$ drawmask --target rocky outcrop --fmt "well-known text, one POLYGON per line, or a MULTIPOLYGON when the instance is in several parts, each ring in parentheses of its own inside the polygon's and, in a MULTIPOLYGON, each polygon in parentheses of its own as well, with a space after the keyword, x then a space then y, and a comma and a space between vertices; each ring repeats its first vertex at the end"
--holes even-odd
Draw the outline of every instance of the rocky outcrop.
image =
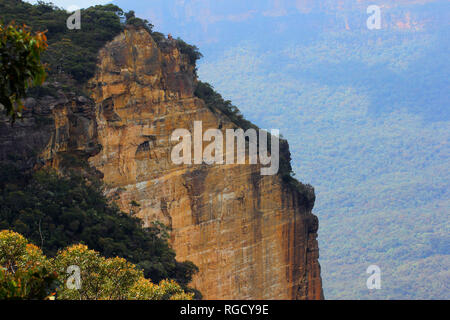
POLYGON ((317 238, 318 222, 300 192, 286 183, 278 176, 261 176, 259 165, 174 165, 169 157, 173 144, 169 139, 174 129, 185 128, 192 132, 194 121, 202 121, 204 130, 211 128, 227 129, 236 127, 226 116, 208 109, 203 101, 194 96, 195 72, 187 56, 180 53, 174 41, 164 40, 157 44, 147 31, 130 28, 118 36, 101 51, 96 77, 89 83, 96 106, 96 118, 99 144, 103 147, 101 151, 89 159, 90 164, 103 173, 109 194, 115 196, 120 207, 127 212, 133 212, 148 225, 154 221, 162 222, 172 227, 171 240, 179 260, 191 260, 201 269, 191 285, 200 290, 206 299, 320 299, 322 295, 317 238), (141 205, 137 208, 131 206, 134 201, 141 205))
POLYGON ((27 98, 24 104, 25 108, 22 119, 12 124, 8 118, 2 116, 0 120, 0 161, 3 165, 8 164, 13 164, 23 170, 29 170, 44 166, 48 166, 60 169, 71 168, 86 168, 87 159, 100 151, 101 147, 98 143, 95 110, 95 104, 88 98, 77 95, 73 92, 64 92, 57 82, 51 85, 47 84, 40 90, 50 92, 51 94, 41 94, 34 98, 27 98))
MULTIPOLYGON (((114 198, 122 209, 141 218, 146 226, 157 220, 171 227, 171 241, 180 261, 191 260, 200 270, 191 284, 202 293, 205 299, 319 299, 323 297, 320 273, 317 237, 318 220, 311 212, 313 194, 283 180, 280 175, 262 176, 258 165, 175 165, 170 158, 173 142, 169 141, 172 132, 179 127, 193 131, 194 121, 202 121, 203 130, 236 128, 235 124, 218 110, 212 111, 193 94, 196 86, 195 68, 186 55, 180 53, 174 40, 160 40, 158 45, 147 31, 129 27, 101 50, 95 78, 87 85, 92 97, 86 98, 60 89, 57 84, 43 91, 53 91, 52 95, 41 94, 37 99, 27 99, 24 119, 11 126, 5 118, 0 123, 0 162, 14 162, 26 170, 46 165, 61 170, 76 167, 86 170, 89 165, 104 179, 107 193, 114 198)), ((289 152, 285 147, 282 153, 289 152)))

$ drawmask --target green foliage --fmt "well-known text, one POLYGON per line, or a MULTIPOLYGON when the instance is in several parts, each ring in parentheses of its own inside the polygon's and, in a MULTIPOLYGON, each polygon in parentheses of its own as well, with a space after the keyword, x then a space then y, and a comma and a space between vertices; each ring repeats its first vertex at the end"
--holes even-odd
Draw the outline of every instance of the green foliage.
POLYGON ((130 11, 127 13, 125 13, 126 23, 127 25, 131 25, 137 28, 143 28, 149 32, 150 33, 152 33, 152 30, 154 26, 147 20, 145 19, 137 18, 134 11, 130 11))
POLYGON ((121 18, 124 14, 120 8, 111 4, 100 6, 96 6, 81 10, 82 21, 80 30, 69 30, 66 25, 66 21, 70 14, 52 5, 41 2, 36 5, 32 5, 21 1, 0 0, 0 11, 5 22, 15 21, 19 23, 25 23, 35 30, 47 31, 49 49, 42 57, 42 61, 49 64, 49 77, 66 74, 76 79, 80 85, 94 75, 98 52, 104 45, 122 31, 124 26, 121 22, 121 18))
POLYGON ((45 68, 41 61, 41 55, 47 48, 47 40, 44 33, 38 31, 34 36, 28 27, 24 26, 20 27, 12 23, 4 26, 0 21, 0 103, 5 107, 7 115, 14 121, 17 116, 21 117, 23 106, 21 99, 25 97, 27 89, 31 86, 37 86, 44 82, 46 75, 45 68))
POLYGON ((162 41, 165 40, 165 36, 164 34, 159 32, 153 31, 151 34, 156 43, 158 44, 162 41))
POLYGON ((58 282, 56 273, 49 271, 44 268, 36 270, 20 270, 14 273, 10 273, 0 267, 0 300, 36 300, 51 299, 53 292, 56 288, 58 282))
POLYGON ((51 265, 40 249, 33 245, 28 243, 28 241, 19 234, 6 230, 0 232, 0 300, 41 299, 48 299, 53 295, 55 288, 60 284, 57 280, 57 273, 51 270, 51 265))
POLYGON ((199 51, 198 47, 194 45, 190 45, 188 44, 180 38, 177 38, 176 42, 177 46, 181 53, 187 55, 189 59, 189 61, 191 65, 195 65, 197 60, 201 59, 203 56, 199 51))
POLYGON ((175 258, 175 253, 170 247, 167 241, 166 230, 156 224, 148 228, 143 228, 141 220, 121 212, 104 197, 101 186, 99 182, 87 181, 83 178, 74 174, 69 177, 61 177, 52 172, 44 171, 37 172, 31 176, 27 176, 12 168, 1 168, 0 173, 0 229, 11 229, 24 235, 34 243, 40 246, 47 255, 55 256, 58 250, 72 244, 83 243, 107 257, 122 257, 135 264, 143 270, 146 277, 158 282, 164 279, 173 279, 185 286, 191 281, 192 275, 198 270, 191 262, 178 262, 175 258))
POLYGON ((128 299, 133 300, 193 300, 193 293, 187 293, 182 289, 180 285, 173 281, 165 280, 161 281, 158 285, 154 284, 146 279, 141 278, 128 292, 128 299))
POLYGON ((245 130, 252 128, 256 129, 257 127, 250 122, 244 119, 238 108, 232 104, 230 100, 224 100, 222 96, 214 90, 213 86, 208 83, 198 81, 198 83, 194 94, 205 102, 207 107, 212 111, 215 112, 218 110, 222 113, 226 115, 231 121, 239 127, 245 130))
POLYGON ((97 252, 93 250, 89 250, 87 246, 83 245, 75 245, 60 251, 54 260, 54 267, 61 276, 62 282, 65 284, 71 275, 66 272, 70 266, 77 266, 80 271, 80 288, 76 289, 61 286, 57 291, 57 295, 58 299, 81 300, 122 300, 127 299, 130 288, 143 277, 142 271, 137 269, 136 266, 126 261, 125 259, 116 257, 107 259, 103 257, 97 252))
MULTIPOLYGON (((0 11, 5 22, 15 21, 19 23, 25 23, 35 30, 47 31, 49 48, 42 56, 42 61, 48 64, 49 68, 48 72, 50 80, 55 79, 62 81, 68 76, 76 80, 76 86, 83 87, 88 79, 93 77, 96 67, 98 52, 108 42, 125 29, 125 25, 129 25, 147 30, 158 42, 164 39, 164 35, 153 31, 153 26, 149 21, 136 17, 134 11, 125 12, 117 6, 112 4, 94 6, 81 10, 81 30, 69 30, 66 26, 66 20, 71 14, 53 5, 42 2, 34 5, 18 0, 13 1, 7 0, 0 0, 0 11)), ((176 43, 181 53, 187 55, 192 66, 202 56, 197 47, 188 44, 177 38, 176 43)))
POLYGON ((162 280, 159 285, 153 284, 149 279, 145 279, 142 271, 133 264, 122 258, 117 257, 111 258, 102 257, 99 253, 81 244, 71 246, 59 251, 55 259, 47 259, 39 248, 30 243, 20 234, 4 229, 0 234, 0 300, 36 299, 83 300, 170 300, 192 300, 194 295, 190 293, 186 293, 179 284, 172 280, 162 280), (76 266, 79 272, 75 274, 68 274, 71 266, 76 266), (69 287, 68 281, 77 286, 69 287))

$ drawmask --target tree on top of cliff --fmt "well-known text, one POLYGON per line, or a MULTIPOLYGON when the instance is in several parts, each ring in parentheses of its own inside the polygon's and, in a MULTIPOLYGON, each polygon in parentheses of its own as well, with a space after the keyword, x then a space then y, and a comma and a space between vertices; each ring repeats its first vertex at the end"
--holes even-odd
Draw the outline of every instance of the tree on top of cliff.
POLYGON ((181 53, 186 55, 190 58, 189 59, 191 65, 195 65, 197 60, 201 59, 203 56, 200 52, 198 47, 194 45, 190 45, 188 44, 180 38, 177 38, 176 42, 177 46, 181 53))
POLYGON ((154 26, 147 20, 145 19, 138 18, 135 16, 135 12, 131 10, 131 11, 125 13, 126 23, 128 25, 132 25, 138 28, 143 28, 149 32, 150 33, 152 33, 152 30, 154 26))
MULTIPOLYGON (((35 5, 20 1, 0 0, 0 11, 5 22, 15 21, 19 23, 26 23, 35 30, 47 31, 49 49, 42 57, 43 62, 49 64, 49 78, 57 77, 61 74, 68 75, 77 81, 79 85, 84 85, 94 74, 96 67, 98 53, 100 49, 122 31, 126 25, 132 25, 138 28, 143 28, 153 35, 156 41, 161 38, 161 34, 153 31, 153 26, 149 21, 136 17, 134 11, 125 12, 117 6, 112 4, 94 6, 81 10, 82 21, 80 30, 69 30, 66 26, 66 21, 70 14, 54 5, 41 2, 35 5)), ((178 38, 176 42, 181 53, 186 54, 189 58, 192 65, 202 56, 197 47, 188 44, 178 38)))
POLYGON ((41 2, 35 5, 20 1, 0 0, 0 11, 5 23, 13 21, 20 23, 25 23, 35 30, 47 31, 49 49, 42 57, 42 61, 49 64, 49 74, 50 78, 61 73, 69 75, 78 81, 78 83, 83 84, 94 75, 98 52, 104 45, 122 31, 124 27, 120 19, 124 14, 120 8, 111 4, 100 6, 96 6, 81 10, 82 22, 80 30, 69 30, 66 25, 66 21, 70 14, 54 5, 41 2))

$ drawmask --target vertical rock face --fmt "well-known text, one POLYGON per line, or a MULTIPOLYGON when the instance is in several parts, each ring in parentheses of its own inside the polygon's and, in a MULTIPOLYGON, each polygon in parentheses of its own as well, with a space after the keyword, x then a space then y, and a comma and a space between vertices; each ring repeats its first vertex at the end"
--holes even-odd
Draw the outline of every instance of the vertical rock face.
POLYGON ((317 238, 318 221, 299 192, 277 176, 261 176, 259 165, 174 165, 170 157, 173 144, 170 139, 173 130, 183 128, 193 132, 194 121, 202 121, 204 131, 210 128, 237 128, 225 115, 211 112, 201 100, 194 96, 195 80, 194 66, 190 65, 188 57, 180 53, 173 41, 165 40, 157 44, 147 31, 128 28, 102 50, 95 78, 91 80, 92 98, 96 104, 96 124, 101 151, 89 159, 90 164, 103 173, 109 194, 114 195, 123 210, 138 215, 147 226, 154 221, 162 222, 172 227, 171 240, 179 260, 190 260, 200 268, 191 285, 201 291, 205 299, 321 299, 322 295, 317 238), (132 207, 131 201, 139 203, 141 207, 132 207))

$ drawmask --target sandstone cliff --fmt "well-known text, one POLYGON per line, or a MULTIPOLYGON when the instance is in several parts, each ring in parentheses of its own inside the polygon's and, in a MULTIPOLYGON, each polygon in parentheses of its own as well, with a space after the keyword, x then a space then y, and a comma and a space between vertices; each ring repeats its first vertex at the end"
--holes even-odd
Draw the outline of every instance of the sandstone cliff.
POLYGON ((172 227, 172 242, 179 259, 192 261, 201 269, 192 284, 200 290, 206 299, 319 299, 322 293, 317 240, 317 218, 300 202, 297 192, 284 185, 279 176, 261 176, 259 167, 255 165, 177 166, 170 161, 171 146, 170 135, 176 128, 186 128, 192 131, 194 121, 201 120, 204 128, 234 128, 233 124, 226 117, 211 112, 202 101, 194 97, 194 68, 169 40, 158 46, 147 32, 128 29, 100 52, 100 62, 95 78, 91 81, 93 98, 97 106, 98 133, 102 151, 88 161, 102 173, 111 193, 119 194, 120 207, 130 212, 130 201, 137 201, 141 206, 137 214, 146 224, 158 220, 172 227))
POLYGON ((17 157, 28 160, 37 151, 35 162, 26 163, 30 167, 45 163, 56 168, 72 164, 66 158, 77 154, 77 159, 85 160, 102 175, 109 195, 113 197, 125 212, 132 211, 148 225, 153 221, 163 222, 172 228, 171 240, 179 261, 190 260, 200 268, 191 285, 202 292, 204 299, 323 299, 317 243, 318 220, 311 212, 312 207, 298 190, 278 176, 261 176, 259 165, 174 165, 169 158, 173 143, 169 141, 172 133, 177 127, 192 130, 194 121, 202 121, 204 130, 211 128, 236 128, 235 124, 219 112, 213 112, 193 94, 196 85, 195 66, 191 65, 188 57, 180 53, 173 41, 165 40, 156 43, 147 31, 128 28, 100 51, 96 74, 89 84, 91 99, 61 94, 55 98, 46 97, 38 101, 30 100, 24 122, 18 122, 12 130, 4 122, 0 127, 3 150, 2 159, 10 158, 12 149, 23 150, 17 157), (41 118, 46 121, 38 128, 37 123, 41 118), (141 207, 131 207, 133 201, 139 203, 141 207))

